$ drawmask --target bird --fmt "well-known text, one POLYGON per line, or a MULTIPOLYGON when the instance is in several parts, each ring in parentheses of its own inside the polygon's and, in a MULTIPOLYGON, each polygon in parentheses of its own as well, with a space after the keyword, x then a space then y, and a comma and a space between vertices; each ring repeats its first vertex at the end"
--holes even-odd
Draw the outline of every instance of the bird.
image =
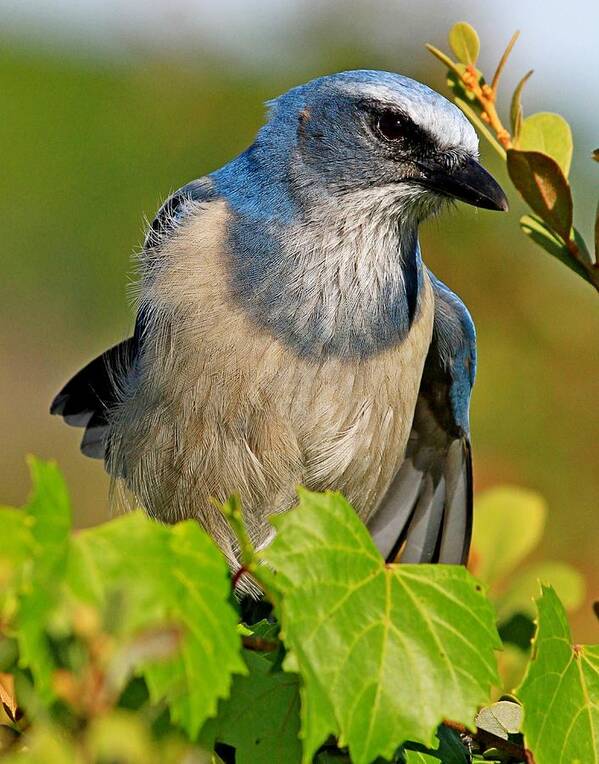
POLYGON ((103 460, 115 486, 121 486, 150 516, 168 524, 195 517, 223 551, 232 571, 241 569, 239 545, 217 504, 238 493, 249 537, 258 550, 267 546, 275 535, 269 516, 295 508, 299 484, 313 491, 341 491, 364 523, 385 561, 464 564, 468 557, 472 525, 472 467, 469 408, 476 367, 476 330, 466 306, 423 262, 418 233, 420 223, 458 200, 483 209, 506 211, 508 201, 497 181, 479 164, 477 133, 459 108, 425 85, 397 73, 357 69, 319 77, 268 102, 268 117, 249 147, 223 167, 185 185, 166 200, 149 227, 139 259, 138 307, 133 335, 95 358, 67 383, 52 402, 51 413, 84 430, 81 448, 84 455, 103 460))

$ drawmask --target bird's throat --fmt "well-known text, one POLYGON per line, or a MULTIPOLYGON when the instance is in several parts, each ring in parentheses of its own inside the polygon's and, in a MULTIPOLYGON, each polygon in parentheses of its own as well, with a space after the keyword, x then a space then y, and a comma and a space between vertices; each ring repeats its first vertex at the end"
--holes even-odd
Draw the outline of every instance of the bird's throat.
POLYGON ((402 223, 381 199, 375 198, 361 209, 348 205, 349 209, 324 210, 312 219, 291 224, 254 227, 251 221, 240 217, 233 229, 230 243, 232 283, 236 298, 256 323, 303 356, 319 357, 332 355, 359 358, 369 357, 405 339, 418 312, 418 302, 423 280, 423 267, 418 243, 416 222, 402 223))

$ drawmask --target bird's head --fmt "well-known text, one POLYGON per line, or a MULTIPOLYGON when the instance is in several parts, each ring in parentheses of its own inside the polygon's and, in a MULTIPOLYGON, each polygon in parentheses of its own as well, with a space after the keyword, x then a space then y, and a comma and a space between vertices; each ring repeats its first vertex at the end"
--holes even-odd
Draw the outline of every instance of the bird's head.
POLYGON ((504 192, 495 180, 478 162, 478 139, 472 126, 459 109, 433 90, 409 78, 386 72, 359 70, 323 77, 293 89, 272 102, 269 121, 260 132, 256 145, 271 161, 276 156, 285 156, 289 162, 287 169, 298 197, 323 194, 338 196, 374 189, 383 189, 421 218, 438 208, 445 199, 457 199, 486 209, 507 210, 507 202, 504 192))

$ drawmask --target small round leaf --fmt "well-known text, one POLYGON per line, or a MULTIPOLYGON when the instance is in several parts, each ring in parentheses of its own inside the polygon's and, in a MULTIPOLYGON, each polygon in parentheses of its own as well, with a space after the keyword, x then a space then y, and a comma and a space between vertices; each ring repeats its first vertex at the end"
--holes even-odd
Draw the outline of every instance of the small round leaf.
POLYGON ((484 492, 477 496, 474 516, 473 547, 474 572, 479 579, 488 584, 496 583, 513 570, 539 543, 543 533, 547 509, 544 499, 538 493, 515 486, 500 486, 484 492))
POLYGON ((540 112, 531 115, 522 121, 518 139, 518 149, 525 151, 535 151, 548 155, 558 163, 565 177, 567 177, 570 169, 573 150, 573 142, 571 129, 568 123, 561 115, 548 112, 540 112))
POLYGON ((449 44, 457 58, 464 64, 475 64, 479 55, 480 45, 480 41, 477 33, 473 27, 466 22, 458 22, 452 28, 449 33, 449 44))

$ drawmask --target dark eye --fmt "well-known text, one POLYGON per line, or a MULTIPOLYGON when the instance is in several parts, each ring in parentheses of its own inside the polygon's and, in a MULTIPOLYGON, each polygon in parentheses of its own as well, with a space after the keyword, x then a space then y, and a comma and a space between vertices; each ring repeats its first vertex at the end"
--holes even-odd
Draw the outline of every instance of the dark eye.
POLYGON ((376 127, 378 131, 386 140, 395 141, 407 137, 407 128, 406 121, 401 115, 396 112, 390 111, 385 111, 378 115, 376 122, 376 127))

